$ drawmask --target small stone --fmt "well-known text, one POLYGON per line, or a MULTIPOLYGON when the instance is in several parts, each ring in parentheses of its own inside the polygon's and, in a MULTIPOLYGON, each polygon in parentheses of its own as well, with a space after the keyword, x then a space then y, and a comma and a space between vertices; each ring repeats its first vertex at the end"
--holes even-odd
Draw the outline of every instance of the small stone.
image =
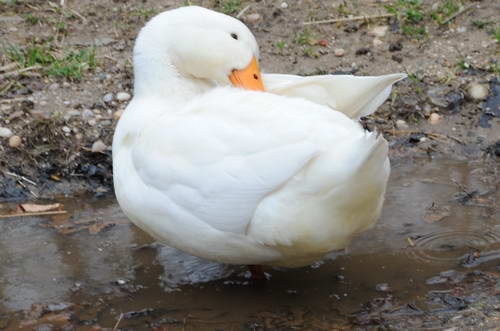
POLYGON ((95 153, 104 152, 106 150, 107 146, 100 140, 98 140, 94 142, 91 148, 91 152, 95 153))
POLYGON ((244 21, 251 24, 254 24, 260 21, 261 21, 262 18, 260 14, 256 13, 252 13, 250 14, 249 14, 244 17, 244 21))
POLYGON ((119 279, 116 281, 117 285, 120 285, 121 286, 126 284, 127 282, 127 281, 123 279, 119 279))
POLYGON ((65 126, 63 126, 62 129, 62 131, 66 133, 70 133, 71 131, 71 129, 69 127, 65 126))
POLYGON ((328 45, 328 41, 325 39, 323 39, 319 41, 318 44, 323 47, 327 47, 328 45))
POLYGON ((71 111, 67 111, 64 116, 64 119, 67 120, 71 119, 73 117, 78 116, 80 115, 80 111, 76 110, 69 110, 71 111))
POLYGON ((380 292, 388 292, 392 291, 391 287, 386 283, 381 283, 376 285, 376 290, 380 292))
POLYGON ((13 134, 13 133, 9 128, 1 127, 0 128, 0 137, 5 138, 10 138, 13 134))
POLYGON ((124 110, 122 109, 117 111, 113 114, 113 116, 116 121, 119 120, 122 115, 124 110))
POLYGON ((345 50, 342 48, 338 48, 334 50, 334 55, 338 57, 343 57, 345 54, 345 50))
POLYGON ((448 91, 445 87, 439 86, 431 88, 427 91, 427 95, 429 99, 432 104, 439 107, 445 108, 450 104, 446 101, 445 96, 448 91))
POLYGON ((434 276, 436 277, 432 277, 426 280, 426 284, 429 285, 443 284, 447 282, 448 280, 446 278, 439 276, 434 276))
POLYGON ((284 2, 281 3, 281 8, 284 9, 288 8, 288 3, 284 2))
POLYGON ((409 127, 407 123, 406 122, 406 121, 400 119, 396 121, 396 127, 401 130, 408 129, 409 127))
POLYGON ((401 42, 399 41, 398 41, 391 43, 389 46, 389 51, 392 52, 401 51, 403 48, 403 46, 401 42))
POLYGON ((372 43, 373 43, 374 48, 375 47, 379 47, 383 45, 384 44, 383 41, 377 38, 375 38, 372 43))
POLYGON ((12 148, 16 148, 20 146, 22 142, 21 137, 14 135, 9 138, 9 146, 12 148))
POLYGON ((89 109, 85 109, 81 114, 82 119, 86 121, 87 121, 94 117, 94 115, 93 111, 89 109))
POLYGON ((129 93, 125 92, 119 92, 118 94, 117 92, 116 99, 119 101, 126 101, 130 99, 131 97, 131 95, 129 93))
POLYGON ((433 125, 435 125, 439 123, 441 119, 441 116, 439 114, 435 113, 431 113, 430 117, 429 118, 429 123, 433 125))
POLYGON ((396 55, 392 55, 392 57, 391 57, 393 61, 400 63, 404 62, 403 61, 403 58, 400 56, 396 55))
POLYGON ((111 102, 113 99, 113 95, 112 93, 108 93, 103 96, 103 101, 107 103, 111 102))
POLYGON ((458 29, 457 27, 457 32, 459 33, 463 33, 467 31, 467 28, 465 27, 459 27, 458 29))
POLYGON ((468 88, 468 93, 471 98, 477 100, 482 100, 486 99, 489 93, 489 90, 487 86, 483 84, 473 83, 471 83, 468 88))
POLYGON ((51 90, 55 90, 59 88, 61 86, 57 83, 54 83, 50 85, 49 88, 51 90))
POLYGON ((388 26, 377 26, 372 29, 372 30, 368 32, 368 35, 379 38, 383 38, 386 34, 388 30, 388 26))

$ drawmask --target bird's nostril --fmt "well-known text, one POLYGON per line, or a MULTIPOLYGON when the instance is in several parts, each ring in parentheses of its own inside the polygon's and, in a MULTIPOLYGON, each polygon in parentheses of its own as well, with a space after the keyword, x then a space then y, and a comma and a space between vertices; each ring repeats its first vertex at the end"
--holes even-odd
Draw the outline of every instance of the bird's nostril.
POLYGON ((253 75, 254 79, 258 80, 259 78, 257 74, 255 74, 253 75))

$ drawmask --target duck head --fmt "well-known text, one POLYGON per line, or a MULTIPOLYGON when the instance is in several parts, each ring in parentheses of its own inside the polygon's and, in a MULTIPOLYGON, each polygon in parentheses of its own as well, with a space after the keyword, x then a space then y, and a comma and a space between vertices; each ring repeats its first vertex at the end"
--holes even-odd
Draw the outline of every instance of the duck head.
POLYGON ((151 19, 140 32, 134 49, 135 93, 160 92, 155 89, 169 89, 166 85, 181 84, 188 81, 192 84, 198 84, 232 85, 254 90, 264 90, 261 74, 258 65, 259 50, 255 38, 248 28, 240 21, 232 17, 203 8, 195 6, 188 6, 164 12, 151 19))

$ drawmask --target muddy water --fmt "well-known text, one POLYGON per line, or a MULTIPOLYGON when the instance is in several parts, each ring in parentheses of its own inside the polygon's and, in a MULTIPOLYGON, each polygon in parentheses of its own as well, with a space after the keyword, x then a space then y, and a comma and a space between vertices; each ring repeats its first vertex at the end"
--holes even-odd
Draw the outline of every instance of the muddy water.
POLYGON ((394 165, 382 219, 375 228, 358 237, 345 255, 328 258, 310 267, 290 270, 267 268, 270 280, 264 284, 256 284, 249 280, 245 268, 208 262, 154 243, 151 238, 128 222, 113 199, 80 198, 59 199, 70 213, 70 218, 64 216, 0 219, 0 328, 35 327, 39 325, 72 325, 84 329, 91 326, 143 329, 154 328, 196 330, 200 329, 285 328, 299 327, 324 328, 349 325, 349 316, 362 309, 364 304, 375 298, 389 298, 423 311, 442 308, 431 304, 426 298, 429 291, 443 288, 435 276, 449 269, 465 272, 473 270, 495 271, 500 259, 500 213, 497 203, 500 199, 494 185, 499 181, 492 169, 481 167, 480 163, 445 161, 414 160, 394 165))

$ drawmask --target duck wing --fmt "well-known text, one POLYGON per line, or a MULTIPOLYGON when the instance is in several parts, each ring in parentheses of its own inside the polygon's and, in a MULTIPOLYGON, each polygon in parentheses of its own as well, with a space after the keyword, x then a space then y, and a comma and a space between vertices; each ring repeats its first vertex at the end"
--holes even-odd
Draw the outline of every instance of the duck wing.
POLYGON ((379 76, 326 75, 309 76, 305 77, 293 75, 275 74, 263 74, 264 84, 268 92, 284 96, 304 98, 318 104, 324 105, 343 113, 351 118, 356 119, 371 114, 389 97, 393 83, 405 78, 406 74, 394 74, 379 76))
MULTIPOLYGON (((242 234, 246 233, 247 229, 257 207, 264 198, 284 185, 307 165, 311 160, 327 150, 334 150, 349 143, 350 139, 361 139, 365 132, 358 124, 340 113, 304 100, 282 97, 267 93, 245 91, 232 88, 222 88, 195 99, 182 110, 159 117, 143 130, 132 150, 132 162, 143 183, 160 192, 168 199, 198 219, 219 230, 242 234)), ((321 184, 322 179, 313 176, 314 180, 321 184)), ((325 176, 335 176, 332 174, 321 174, 325 176)))

